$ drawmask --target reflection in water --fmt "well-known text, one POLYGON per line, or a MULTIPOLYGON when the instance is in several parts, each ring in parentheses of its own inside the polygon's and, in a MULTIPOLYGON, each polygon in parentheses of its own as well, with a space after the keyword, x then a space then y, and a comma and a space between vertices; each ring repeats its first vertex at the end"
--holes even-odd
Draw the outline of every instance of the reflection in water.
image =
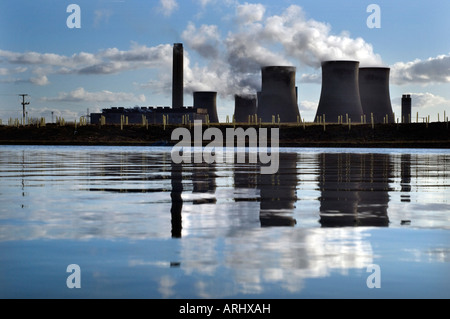
POLYGON ((171 200, 172 204, 171 209, 172 238, 181 238, 182 234, 182 213, 183 203, 182 194, 183 190, 182 175, 182 164, 176 164, 172 162, 171 165, 171 187, 172 185, 171 194, 171 200))
POLYGON ((274 226, 293 226, 297 223, 293 217, 285 214, 291 214, 295 207, 295 202, 297 201, 296 190, 298 174, 297 171, 297 153, 279 153, 279 169, 277 173, 273 175, 259 175, 258 187, 260 190, 260 198, 261 204, 260 215, 261 227, 274 226))
MULTIPOLYGON (((260 175, 260 166, 256 164, 174 164, 166 149, 120 148, 41 148, 7 147, 0 152, 0 226, 0 264, 5 263, 9 278, 22 278, 24 268, 15 268, 12 259, 19 265, 33 264, 29 276, 36 277, 38 272, 49 274, 48 263, 60 251, 69 252, 60 256, 84 265, 86 273, 116 272, 124 280, 122 286, 133 292, 139 282, 156 295, 216 298, 251 294, 271 297, 273 291, 289 297, 315 286, 313 278, 323 278, 317 288, 337 275, 354 276, 351 281, 365 289, 366 268, 369 263, 395 263, 398 255, 409 262, 449 263, 448 232, 450 225, 448 192, 450 183, 450 153, 431 154, 424 152, 338 152, 299 149, 280 152, 280 171, 273 175, 260 175), (419 227, 423 229, 421 240, 415 239, 416 232, 419 227), (357 227, 352 226, 389 226, 389 229, 357 227), (401 225, 402 220, 411 220, 411 225, 401 225), (410 236, 402 241, 394 242, 400 236, 410 236), (39 254, 26 254, 30 251, 39 251, 39 254), (34 242, 40 250, 34 250, 34 242)), ((102 287, 106 283, 98 281, 92 276, 94 282, 102 287)))
POLYGON ((193 187, 192 194, 204 194, 208 196, 201 196, 193 200, 193 204, 214 204, 216 201, 216 197, 214 196, 216 189, 216 168, 215 164, 209 164, 203 163, 199 164, 192 164, 192 181, 193 187))
POLYGON ((401 183, 400 181, 401 189, 401 201, 404 202, 409 202, 411 201, 411 197, 409 193, 411 192, 411 154, 402 154, 401 157, 401 183))
POLYGON ((392 164, 389 155, 385 154, 324 153, 319 155, 319 166, 320 170, 319 183, 319 188, 321 192, 320 203, 320 224, 324 227, 363 226, 388 226, 389 222, 387 210, 389 201, 389 187, 392 171, 392 164))
POLYGON ((234 176, 235 202, 246 202, 260 201, 260 206, 259 215, 261 227, 278 226, 294 226, 296 223, 295 219, 291 216, 297 200, 296 191, 298 173, 296 168, 297 164, 297 153, 279 153, 279 169, 277 173, 272 175, 264 175, 260 174, 261 165, 257 164, 235 164, 233 170, 234 176))

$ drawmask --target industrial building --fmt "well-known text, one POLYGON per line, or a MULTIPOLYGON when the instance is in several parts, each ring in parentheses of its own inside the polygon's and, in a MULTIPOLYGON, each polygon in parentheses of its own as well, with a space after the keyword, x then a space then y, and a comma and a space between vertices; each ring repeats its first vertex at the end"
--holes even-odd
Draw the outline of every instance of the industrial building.
POLYGON ((184 100, 183 96, 184 94, 183 90, 184 84, 183 85, 184 77, 184 53, 183 44, 179 43, 175 43, 173 47, 173 61, 172 91, 172 107, 175 109, 179 109, 184 107, 184 100))
MULTIPOLYGON (((394 123, 395 119, 391 103, 389 84, 390 69, 383 67, 359 67, 359 61, 335 60, 322 62, 322 85, 320 99, 314 121, 332 123, 347 122, 360 123, 363 119, 368 123, 372 121, 376 123, 394 123)), ((125 115, 129 124, 141 124, 145 120, 150 124, 162 124, 165 118, 167 124, 180 124, 196 120, 208 121, 212 123, 219 123, 217 108, 217 92, 213 91, 193 92, 193 107, 184 106, 183 78, 184 58, 183 43, 175 43, 173 47, 172 90, 172 107, 153 107, 115 108, 105 109, 100 113, 91 114, 91 123, 97 124, 103 115, 107 124, 120 124, 125 115)), ((246 123, 257 114, 257 120, 267 123, 277 122, 284 123, 294 123, 301 119, 298 103, 298 89, 296 85, 296 68, 292 66, 266 66, 261 68, 261 90, 252 94, 235 94, 235 100, 234 121, 240 123, 246 123)), ((411 96, 404 95, 402 101, 402 122, 410 123, 411 115, 411 96)))
POLYGON ((194 92, 193 94, 194 104, 194 108, 199 109, 205 109, 208 116, 209 123, 219 123, 219 120, 217 110, 217 92, 203 91, 201 92, 194 92))
POLYGON ((328 122, 339 122, 342 117, 345 121, 348 119, 354 122, 360 122, 363 115, 363 110, 361 102, 358 77, 359 73, 359 61, 324 61, 322 64, 322 87, 320 100, 316 116, 316 121, 320 120, 328 122))
POLYGON ((372 117, 374 123, 395 123, 394 115, 391 103, 389 84, 390 68, 382 67, 368 67, 359 69, 359 88, 361 101, 363 112, 368 121, 372 121, 372 117))
POLYGON ((235 122, 240 123, 245 123, 249 121, 249 116, 253 116, 257 114, 257 96, 254 94, 248 94, 246 95, 242 94, 240 95, 235 95, 235 107, 234 118, 235 122))
POLYGON ((257 113, 262 122, 272 122, 273 118, 282 123, 296 122, 300 116, 297 100, 297 91, 295 82, 296 68, 291 66, 268 66, 262 68, 262 84, 261 91, 258 95, 258 102, 257 113))
POLYGON ((412 100, 411 95, 407 94, 402 96, 402 123, 411 123, 412 109, 412 100))
POLYGON ((121 117, 124 116, 128 124, 144 124, 143 116, 148 124, 162 124, 165 116, 166 120, 166 124, 178 124, 187 123, 188 120, 192 122, 195 120, 199 120, 206 121, 206 117, 207 113, 205 109, 199 109, 191 107, 186 107, 175 109, 168 107, 136 107, 132 108, 115 107, 107 109, 103 109, 101 113, 91 113, 91 124, 99 124, 102 116, 105 118, 105 124, 111 125, 112 124, 121 124, 121 117))
POLYGON ((175 43, 173 47, 173 64, 172 95, 172 107, 136 107, 132 108, 116 107, 108 109, 103 109, 101 113, 91 113, 91 123, 95 124, 99 123, 102 115, 105 119, 106 124, 120 124, 123 115, 129 124, 142 124, 144 117, 149 124, 162 124, 165 118, 167 124, 179 124, 200 120, 206 122, 209 117, 209 122, 218 122, 216 102, 217 92, 194 92, 194 107, 184 107, 184 100, 183 83, 184 53, 183 44, 179 43, 175 43))

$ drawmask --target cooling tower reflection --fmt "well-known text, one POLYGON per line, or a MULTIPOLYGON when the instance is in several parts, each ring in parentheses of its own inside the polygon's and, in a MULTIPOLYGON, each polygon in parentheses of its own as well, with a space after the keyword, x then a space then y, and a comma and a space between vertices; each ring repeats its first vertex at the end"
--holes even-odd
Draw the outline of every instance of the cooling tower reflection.
POLYGON ((321 192, 320 203, 320 224, 324 227, 363 226, 388 226, 389 222, 388 213, 389 194, 392 170, 392 163, 389 155, 385 154, 323 153, 318 156, 320 172, 318 179, 318 185, 321 192))
POLYGON ((258 188, 260 191, 260 219, 262 227, 271 226, 292 226, 296 224, 295 220, 291 215, 297 201, 296 188, 298 176, 297 167, 297 153, 280 153, 279 159, 280 163, 278 172, 273 175, 259 175, 258 184, 258 188))

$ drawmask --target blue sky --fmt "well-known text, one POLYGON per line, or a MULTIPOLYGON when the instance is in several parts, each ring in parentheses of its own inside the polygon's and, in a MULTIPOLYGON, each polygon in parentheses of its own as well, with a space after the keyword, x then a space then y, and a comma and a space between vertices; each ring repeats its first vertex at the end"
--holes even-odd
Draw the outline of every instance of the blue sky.
POLYGON ((262 1, 249 2, 232 0, 77 0, 65 1, 35 0, 5 0, 0 2, 0 117, 5 124, 8 119, 22 116, 18 94, 29 93, 29 116, 51 118, 51 111, 71 122, 85 113, 88 107, 91 112, 114 106, 167 106, 171 104, 171 45, 177 41, 185 44, 185 105, 192 105, 192 92, 198 90, 213 90, 219 92, 218 107, 221 120, 234 113, 233 93, 253 93, 260 84, 260 66, 289 64, 297 67, 300 111, 305 120, 313 120, 320 96, 320 61, 326 59, 357 59, 364 65, 381 65, 391 67, 391 96, 395 113, 400 115, 400 98, 403 93, 413 94, 413 108, 423 116, 430 114, 432 119, 437 120, 437 113, 450 112, 450 38, 450 1, 375 0, 367 1, 344 0, 262 1), (381 12, 381 29, 369 29, 366 22, 370 14, 366 10, 371 3, 379 5, 381 12), (68 29, 66 21, 71 13, 65 11, 72 2, 80 6, 81 28, 68 29))

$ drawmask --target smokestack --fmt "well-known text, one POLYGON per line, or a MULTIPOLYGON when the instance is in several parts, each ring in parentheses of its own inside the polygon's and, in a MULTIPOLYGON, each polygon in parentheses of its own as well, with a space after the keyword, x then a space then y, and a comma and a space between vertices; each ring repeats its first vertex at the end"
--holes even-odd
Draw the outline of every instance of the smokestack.
POLYGON ((276 116, 276 122, 280 116, 280 122, 288 123, 291 122, 297 122, 297 118, 300 114, 297 102, 297 95, 295 83, 295 78, 296 68, 289 66, 269 66, 262 68, 262 88, 258 102, 258 118, 261 118, 263 122, 272 122, 272 116, 276 116))
POLYGON ((247 95, 235 95, 235 111, 234 115, 235 117, 235 121, 240 123, 244 122, 248 122, 248 117, 257 114, 257 99, 256 95, 252 95, 251 94, 247 95))
POLYGON ((347 117, 354 122, 359 122, 363 113, 360 97, 358 76, 359 72, 359 61, 326 61, 322 63, 322 87, 321 96, 316 116, 316 119, 325 115, 325 121, 330 122, 338 122, 338 117, 343 116, 344 122, 347 117))
POLYGON ((217 92, 195 92, 193 93, 194 103, 194 108, 200 108, 207 109, 207 113, 209 116, 209 121, 212 123, 217 123, 219 122, 217 110, 217 92))
POLYGON ((371 117, 373 113, 374 123, 384 123, 387 115, 388 123, 395 123, 394 114, 392 108, 390 95, 389 84, 390 69, 381 67, 373 67, 369 68, 359 68, 359 83, 360 95, 363 112, 370 121, 371 117))
POLYGON ((172 107, 175 109, 184 107, 183 94, 183 75, 184 63, 183 58, 184 54, 183 43, 175 43, 173 47, 173 72, 172 95, 172 107))
POLYGON ((412 109, 412 100, 411 95, 403 95, 402 98, 402 123, 411 123, 412 109))

